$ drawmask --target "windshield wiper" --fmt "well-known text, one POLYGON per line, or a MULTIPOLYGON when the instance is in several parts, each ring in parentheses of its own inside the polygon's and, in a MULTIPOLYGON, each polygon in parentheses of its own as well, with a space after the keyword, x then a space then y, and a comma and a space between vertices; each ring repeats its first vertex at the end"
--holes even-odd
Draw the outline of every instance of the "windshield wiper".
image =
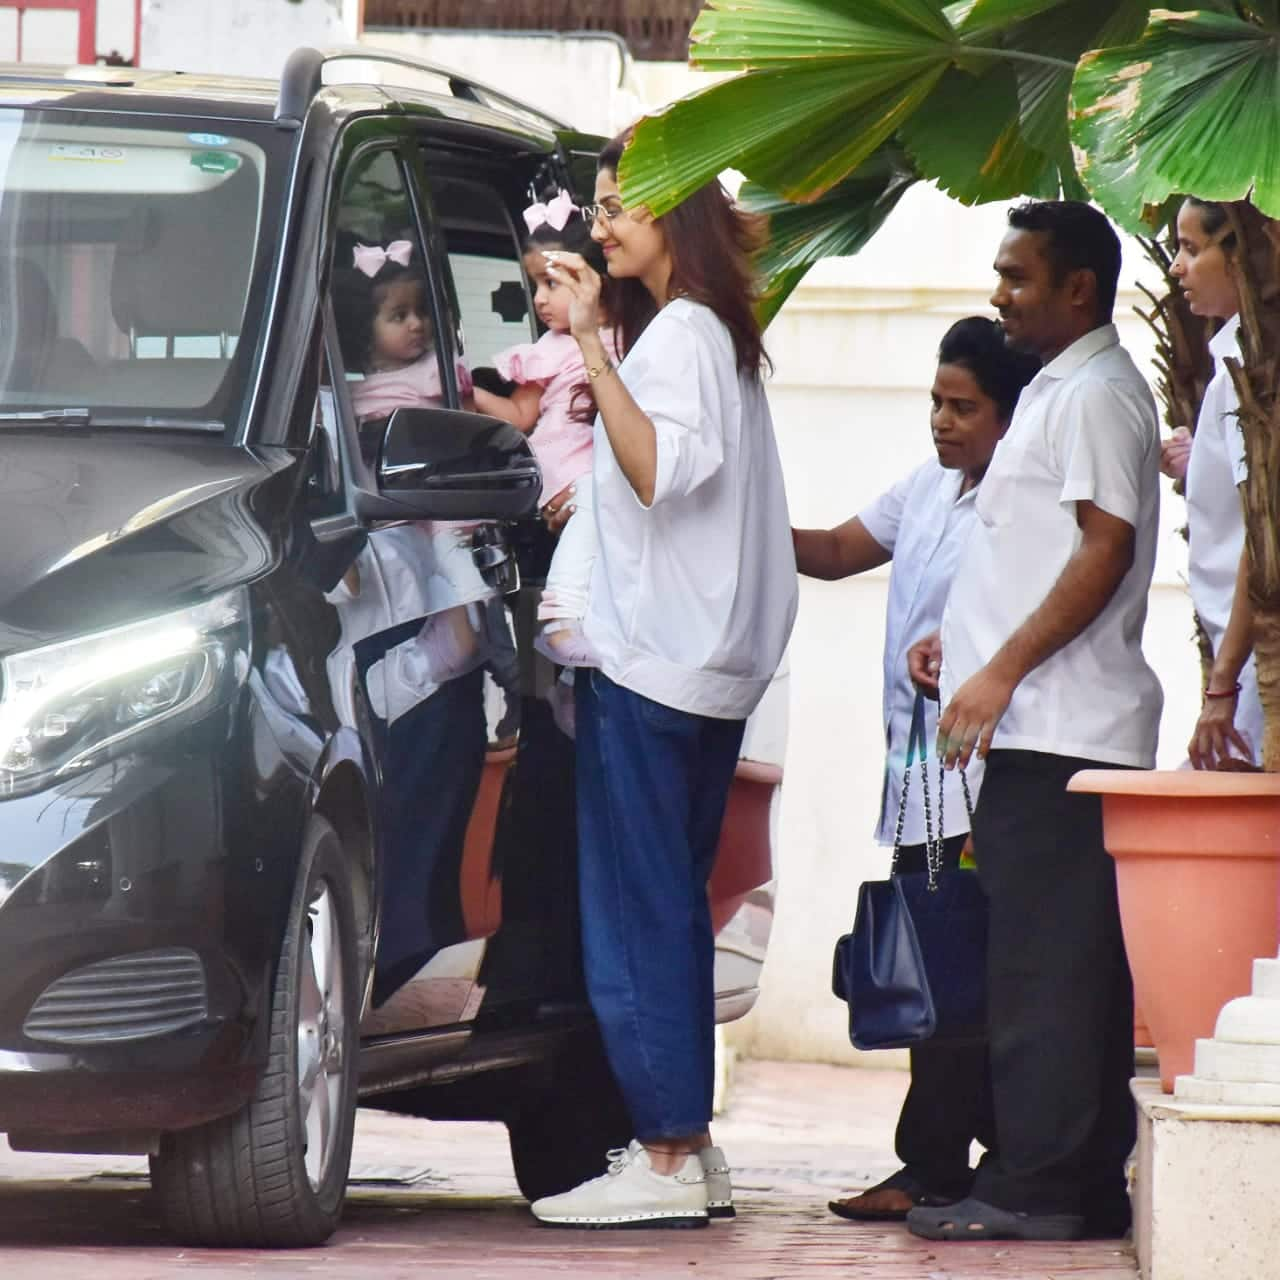
POLYGON ((0 412, 0 425, 38 426, 178 430, 196 431, 212 434, 221 434, 226 430, 224 422, 214 420, 175 418, 149 415, 129 416, 118 415, 102 416, 92 414, 88 408, 62 408, 46 410, 28 410, 0 412))
POLYGON ((90 426, 93 418, 87 408, 63 408, 65 409, 33 410, 0 413, 0 423, 66 426, 90 426))

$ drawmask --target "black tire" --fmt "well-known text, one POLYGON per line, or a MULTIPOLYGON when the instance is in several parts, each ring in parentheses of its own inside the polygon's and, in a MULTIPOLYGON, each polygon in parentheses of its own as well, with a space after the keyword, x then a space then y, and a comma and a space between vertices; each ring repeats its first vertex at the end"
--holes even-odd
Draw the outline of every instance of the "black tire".
POLYGON ((186 1244, 223 1247, 302 1247, 323 1244, 335 1230, 341 1216, 350 1161, 357 1097, 359 982, 355 920, 348 865, 336 830, 320 816, 313 816, 306 831, 298 878, 273 992, 268 1060, 253 1097, 238 1113, 199 1127, 163 1135, 159 1152, 151 1158, 151 1180, 170 1231, 186 1244), (300 1077, 300 1043, 304 1036, 317 1050, 308 1060, 319 1077, 314 1108, 307 1108, 300 1077), (320 1111, 328 1112, 327 1137, 319 1144, 308 1143, 306 1119, 323 1124, 320 1111), (327 977, 317 974, 316 960, 332 955, 327 977))
POLYGON ((529 1201, 560 1193, 606 1171, 608 1150, 626 1146, 634 1135, 632 1122, 597 1034, 580 1036, 558 1055, 541 1087, 533 1090, 507 1122, 513 1168, 520 1191, 529 1201))

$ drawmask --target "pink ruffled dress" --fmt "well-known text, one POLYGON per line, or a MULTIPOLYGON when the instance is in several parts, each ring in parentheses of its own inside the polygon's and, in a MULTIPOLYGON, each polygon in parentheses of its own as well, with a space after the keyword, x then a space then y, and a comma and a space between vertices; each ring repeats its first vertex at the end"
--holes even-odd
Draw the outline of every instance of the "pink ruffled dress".
MULTIPOLYGON (((560 666, 597 666, 596 655, 582 633, 581 620, 585 612, 596 546, 592 492, 593 422, 574 419, 574 390, 588 380, 578 343, 570 334, 548 331, 535 343, 515 347, 496 355, 494 362, 502 376, 521 385, 538 385, 543 387, 538 420, 529 439, 543 471, 542 504, 574 483, 576 512, 560 534, 538 609, 538 618, 545 624, 534 645, 560 666)), ((566 688, 557 683, 551 700, 559 723, 572 735, 566 688)), ((612 330, 600 331, 606 349, 617 354, 616 338, 612 330)))
MULTIPOLYGON (((529 440, 543 472, 544 486, 539 502, 543 503, 592 469, 593 421, 575 421, 572 415, 574 389, 587 381, 585 366, 577 341, 569 334, 548 331, 537 342, 509 348, 494 357, 494 364, 501 376, 519 385, 537 385, 543 388, 538 421, 529 440)), ((616 350, 611 331, 601 331, 607 349, 616 350)))
MULTIPOLYGON (((369 373, 361 380, 352 383, 350 389, 354 409, 358 420, 386 417, 399 408, 428 407, 442 404, 445 397, 436 351, 432 350, 413 363, 402 368, 369 373)), ((456 375, 460 393, 465 396, 472 391, 472 381, 469 369, 460 359, 456 366, 456 375)))

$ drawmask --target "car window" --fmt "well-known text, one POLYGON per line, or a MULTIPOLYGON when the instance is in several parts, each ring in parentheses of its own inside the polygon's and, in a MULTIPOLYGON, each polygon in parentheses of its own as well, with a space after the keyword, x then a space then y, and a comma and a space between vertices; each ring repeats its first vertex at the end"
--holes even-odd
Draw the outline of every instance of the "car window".
POLYGON ((483 180, 452 175, 429 163, 428 178, 431 202, 446 251, 448 270, 448 293, 456 314, 465 356, 471 368, 492 366, 495 355, 513 345, 530 341, 537 336, 517 235, 506 201, 496 188, 483 180))
POLYGON ((458 389, 469 390, 466 372, 454 355, 452 335, 442 331, 433 297, 428 260, 419 234, 403 166, 396 151, 382 148, 355 156, 343 181, 337 217, 332 278, 332 300, 347 402, 361 428, 362 449, 371 462, 380 436, 376 429, 396 408, 450 405, 458 389))
POLYGON ((219 125, 219 133, 178 121, 162 128, 124 118, 0 109, 0 410, 9 414, 89 407, 97 418, 147 425, 223 426, 239 414, 260 308, 249 303, 266 286, 254 269, 268 212, 267 152, 251 136, 253 126, 219 125))

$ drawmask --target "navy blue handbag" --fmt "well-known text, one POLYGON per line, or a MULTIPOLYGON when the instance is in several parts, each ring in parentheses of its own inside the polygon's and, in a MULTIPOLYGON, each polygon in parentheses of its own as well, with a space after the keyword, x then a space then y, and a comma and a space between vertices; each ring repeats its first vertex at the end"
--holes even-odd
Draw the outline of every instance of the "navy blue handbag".
MULTIPOLYGON (((974 871, 943 869, 943 769, 938 767, 938 836, 933 837, 926 759, 923 698, 918 696, 913 715, 890 877, 861 885, 853 930, 836 943, 833 967, 833 992, 849 1006, 849 1036, 854 1046, 862 1050, 910 1047, 924 1042, 952 1044, 979 1041, 986 1037, 986 970, 987 902, 974 871), (911 770, 919 758, 926 822, 927 872, 897 873, 911 770)), ((972 809, 966 780, 964 795, 972 817, 972 809)))

